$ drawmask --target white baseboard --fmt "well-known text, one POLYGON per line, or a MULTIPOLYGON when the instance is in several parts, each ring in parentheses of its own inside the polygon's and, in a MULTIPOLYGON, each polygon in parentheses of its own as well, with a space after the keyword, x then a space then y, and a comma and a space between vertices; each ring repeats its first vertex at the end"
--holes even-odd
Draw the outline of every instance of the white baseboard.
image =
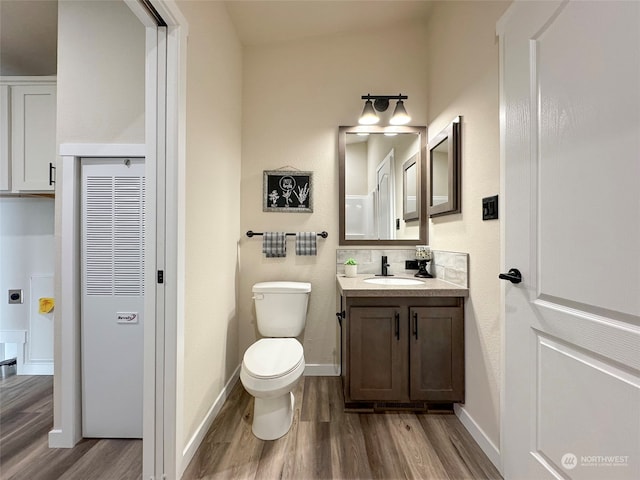
POLYGON ((221 409, 235 384, 239 379, 241 365, 238 366, 216 399, 190 439, 183 451, 179 472, 179 477, 181 477, 198 449, 208 431, 221 409))
POLYGON ((476 422, 469 414, 464 407, 458 404, 454 404, 454 410, 456 415, 470 434, 499 472, 502 474, 502 463, 499 449, 494 444, 476 422))
POLYGON ((51 429, 48 434, 48 448, 72 448, 83 439, 79 434, 76 438, 73 437, 74 433, 69 429, 65 430, 61 429, 51 429))
POLYGON ((67 448, 66 442, 66 438, 63 438, 63 434, 62 430, 58 429, 52 429, 48 434, 48 444, 49 448, 67 448))
POLYGON ((72 442, 70 445, 69 439, 66 437, 61 429, 54 429, 48 432, 48 444, 49 448, 71 448, 75 445, 72 442))
POLYGON ((17 375, 54 375, 54 363, 40 364, 24 363, 18 362, 17 369, 17 375))
POLYGON ((339 365, 331 364, 306 364, 304 372, 304 376, 340 376, 340 370, 339 365))

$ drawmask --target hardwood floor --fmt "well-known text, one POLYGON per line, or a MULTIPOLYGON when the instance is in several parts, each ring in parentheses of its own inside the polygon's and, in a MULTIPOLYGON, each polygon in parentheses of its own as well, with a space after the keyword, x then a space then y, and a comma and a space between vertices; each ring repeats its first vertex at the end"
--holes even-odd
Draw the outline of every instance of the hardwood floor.
POLYGON ((286 436, 274 441, 260 441, 251 434, 253 400, 238 381, 183 476, 183 480, 208 479, 369 479, 501 479, 500 474, 454 415, 401 413, 370 414, 344 413, 340 377, 303 377, 294 393, 297 401, 292 428, 286 436))
MULTIPOLYGON (((283 479, 501 479, 500 475, 454 415, 400 413, 372 414, 344 413, 340 377, 304 377, 295 390, 296 405, 293 425, 288 434, 278 440, 266 442, 256 439, 251 432, 253 399, 238 382, 183 476, 184 480, 207 479, 253 479, 260 480, 283 479)), ((5 480, 90 480, 94 479, 115 480, 141 479, 142 441, 84 439, 74 449, 49 449, 47 436, 53 424, 52 401, 52 376, 13 376, 0 380, 0 479, 5 480)))
POLYGON ((21 376, 13 375, 0 380, 0 479, 5 480, 88 480, 92 479, 117 480, 141 479, 142 473, 142 440, 84 439, 72 449, 49 449, 48 444, 48 433, 53 425, 53 376, 21 376))

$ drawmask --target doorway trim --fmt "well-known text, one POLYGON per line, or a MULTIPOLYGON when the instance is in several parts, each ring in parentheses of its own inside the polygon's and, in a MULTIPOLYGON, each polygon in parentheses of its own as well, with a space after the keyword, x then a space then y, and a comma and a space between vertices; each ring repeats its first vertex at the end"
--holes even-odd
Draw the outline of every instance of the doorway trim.
POLYGON ((80 189, 80 159, 84 157, 144 157, 146 153, 145 144, 60 144, 60 157, 56 166, 56 232, 59 239, 56 246, 56 295, 60 300, 56 308, 56 315, 59 319, 59 330, 55 333, 58 355, 54 364, 54 427, 48 434, 49 448, 72 448, 82 437, 81 399, 80 324, 81 315, 80 308, 81 293, 80 262, 80 189))
POLYGON ((153 244, 146 243, 155 257, 155 267, 147 270, 147 287, 156 293, 145 306, 145 312, 153 310, 155 323, 145 331, 143 449, 143 478, 179 478, 182 471, 182 438, 183 384, 182 367, 184 354, 182 345, 184 301, 184 235, 186 140, 186 70, 188 23, 174 0, 123 0, 146 28, 145 135, 148 156, 155 168, 152 174, 155 191, 156 218, 158 227, 153 244), (165 284, 156 283, 156 270, 163 270, 165 284), (148 8, 155 9, 154 15, 150 13, 148 8), (159 27, 160 19, 166 26, 159 27))
POLYGON ((182 442, 181 416, 182 412, 182 343, 184 284, 184 234, 186 127, 186 44, 188 25, 174 0, 146 0, 166 23, 166 35, 160 34, 157 22, 137 0, 123 0, 146 28, 145 87, 145 144, 62 144, 56 164, 58 175, 56 186, 56 229, 59 233, 56 260, 56 295, 60 300, 57 310, 60 326, 55 339, 60 360, 54 367, 54 429, 49 432, 49 446, 55 448, 71 448, 81 439, 81 388, 79 346, 80 296, 79 225, 80 157, 98 157, 143 156, 153 167, 153 191, 146 190, 154 196, 153 220, 164 225, 161 238, 148 226, 150 233, 144 243, 154 251, 153 261, 148 263, 145 284, 152 306, 145 300, 145 316, 152 327, 145 332, 145 359, 142 478, 177 478, 181 468, 182 453, 176 442, 182 442), (156 294, 156 269, 165 269, 169 288, 162 287, 162 299, 156 294), (165 61, 158 63, 158 50, 161 41, 166 51, 165 61), (162 170, 163 178, 157 183, 155 167, 162 170), (159 243, 164 250, 161 256, 155 254, 159 243), (157 158, 160 150, 164 158, 157 158))

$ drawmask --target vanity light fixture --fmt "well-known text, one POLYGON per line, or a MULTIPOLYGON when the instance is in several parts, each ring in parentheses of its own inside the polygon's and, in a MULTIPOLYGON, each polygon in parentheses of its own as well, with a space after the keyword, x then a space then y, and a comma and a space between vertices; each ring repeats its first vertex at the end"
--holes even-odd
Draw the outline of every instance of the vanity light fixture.
POLYGON ((389 122, 392 125, 405 125, 412 121, 404 106, 403 100, 408 99, 408 96, 400 94, 398 95, 372 95, 368 94, 362 96, 361 99, 366 100, 364 108, 358 122, 361 125, 375 125, 381 120, 376 112, 383 112, 388 109, 390 100, 397 100, 396 106, 392 116, 389 122))

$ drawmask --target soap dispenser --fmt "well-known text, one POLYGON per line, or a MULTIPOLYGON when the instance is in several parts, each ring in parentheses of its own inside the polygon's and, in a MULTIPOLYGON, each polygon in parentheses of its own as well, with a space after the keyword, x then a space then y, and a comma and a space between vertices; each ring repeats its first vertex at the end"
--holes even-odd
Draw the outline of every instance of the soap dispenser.
POLYGON ((433 278, 433 276, 428 272, 427 267, 428 262, 432 259, 432 253, 428 245, 417 245, 415 257, 418 262, 419 269, 415 276, 421 278, 433 278))

